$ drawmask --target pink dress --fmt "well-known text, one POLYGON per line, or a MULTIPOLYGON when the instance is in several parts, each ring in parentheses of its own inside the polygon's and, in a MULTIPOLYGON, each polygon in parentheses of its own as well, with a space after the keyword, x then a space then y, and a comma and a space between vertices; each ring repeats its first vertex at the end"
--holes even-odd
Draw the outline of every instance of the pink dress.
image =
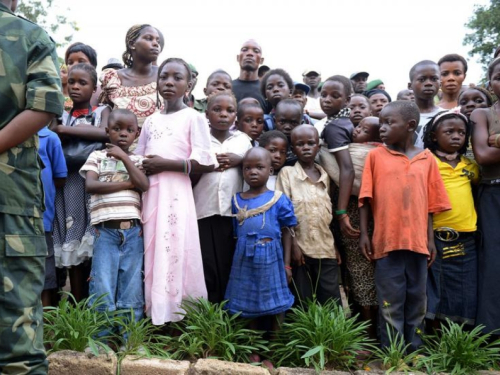
MULTIPOLYGON (((150 176, 150 188, 143 196, 143 208, 142 213, 144 236, 145 256, 144 261, 146 314, 152 317, 153 324, 158 325, 168 322, 181 320, 183 311, 180 307, 181 302, 187 298, 207 297, 193 194, 189 177, 180 172, 164 172, 150 176)), ((202 165, 212 165, 217 162, 210 150, 211 145, 209 129, 205 117, 189 107, 172 114, 155 113, 145 120, 135 153, 142 155, 157 155, 167 159, 182 160, 188 159, 195 160, 202 165)))

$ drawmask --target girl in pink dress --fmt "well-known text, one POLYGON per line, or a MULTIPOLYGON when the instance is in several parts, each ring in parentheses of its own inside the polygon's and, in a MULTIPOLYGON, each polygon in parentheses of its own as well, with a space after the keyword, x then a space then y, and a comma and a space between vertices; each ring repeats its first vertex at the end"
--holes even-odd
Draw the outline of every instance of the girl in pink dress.
POLYGON ((164 100, 164 110, 149 117, 145 122, 135 152, 147 156, 142 165, 150 180, 150 189, 143 196, 143 223, 145 251, 144 259, 146 314, 152 317, 153 324, 160 325, 168 322, 181 320, 184 312, 179 305, 187 298, 208 298, 204 278, 196 214, 189 173, 211 173, 217 160, 210 151, 211 144, 209 128, 203 116, 183 103, 184 94, 189 91, 191 72, 189 66, 181 59, 169 58, 158 69, 158 93, 164 100))

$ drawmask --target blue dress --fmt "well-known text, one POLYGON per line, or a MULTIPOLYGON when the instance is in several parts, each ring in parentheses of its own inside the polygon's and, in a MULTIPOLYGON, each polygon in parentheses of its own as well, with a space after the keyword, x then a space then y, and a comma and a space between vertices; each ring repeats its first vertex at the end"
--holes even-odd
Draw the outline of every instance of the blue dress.
POLYGON ((268 315, 274 315, 287 311, 293 304, 294 298, 289 289, 285 272, 281 239, 281 227, 295 227, 297 223, 292 204, 288 197, 280 192, 269 191, 253 198, 245 199, 238 193, 233 197, 232 206, 232 212, 237 215, 234 226, 237 237, 237 243, 228 284, 225 295, 228 302, 226 306, 230 313, 241 312, 241 317, 252 318, 268 315))

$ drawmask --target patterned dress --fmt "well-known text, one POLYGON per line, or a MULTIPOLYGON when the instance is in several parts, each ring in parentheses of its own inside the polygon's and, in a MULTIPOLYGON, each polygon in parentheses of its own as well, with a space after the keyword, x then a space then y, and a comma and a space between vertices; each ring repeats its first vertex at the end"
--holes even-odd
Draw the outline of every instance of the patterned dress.
MULTIPOLYGON (((166 171, 149 176, 150 184, 149 190, 143 195, 143 208, 142 212, 145 252, 144 265, 146 314, 152 317, 153 324, 160 325, 166 322, 181 320, 183 311, 180 306, 184 299, 202 297, 207 298, 194 200, 189 176, 183 173, 166 171)), ((199 164, 208 166, 216 163, 215 157, 211 152, 211 143, 209 129, 205 117, 189 107, 171 114, 163 114, 157 113, 148 118, 143 127, 136 151, 140 155, 157 155, 169 160, 196 160, 199 164)))
POLYGON ((233 199, 233 213, 236 213, 237 220, 234 225, 237 236, 237 242, 229 282, 226 290, 225 299, 229 300, 226 307, 231 313, 241 312, 241 316, 247 318, 278 314, 287 311, 293 304, 294 298, 289 289, 285 272, 281 239, 281 227, 295 227, 297 223, 292 203, 288 197, 279 191, 269 191, 253 198, 245 199, 238 192, 233 199))
POLYGON ((112 69, 106 69, 100 77, 102 93, 100 98, 100 102, 111 105, 114 108, 128 109, 136 115, 138 119, 139 127, 141 127, 147 117, 163 109, 156 107, 157 99, 157 86, 155 81, 145 85, 137 86, 124 86, 116 70, 112 69))

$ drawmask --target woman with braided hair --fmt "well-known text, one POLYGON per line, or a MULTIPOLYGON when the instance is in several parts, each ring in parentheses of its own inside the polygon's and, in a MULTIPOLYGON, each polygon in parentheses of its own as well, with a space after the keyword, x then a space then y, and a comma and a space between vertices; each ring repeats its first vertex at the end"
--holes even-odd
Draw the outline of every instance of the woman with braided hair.
POLYGON ((126 51, 121 55, 126 68, 120 70, 106 69, 100 78, 103 92, 100 99, 101 103, 109 104, 114 108, 124 108, 130 110, 137 116, 140 128, 146 118, 162 108, 156 108, 156 83, 158 68, 154 65, 163 46, 162 39, 158 30, 149 24, 131 26, 126 35, 126 51))

